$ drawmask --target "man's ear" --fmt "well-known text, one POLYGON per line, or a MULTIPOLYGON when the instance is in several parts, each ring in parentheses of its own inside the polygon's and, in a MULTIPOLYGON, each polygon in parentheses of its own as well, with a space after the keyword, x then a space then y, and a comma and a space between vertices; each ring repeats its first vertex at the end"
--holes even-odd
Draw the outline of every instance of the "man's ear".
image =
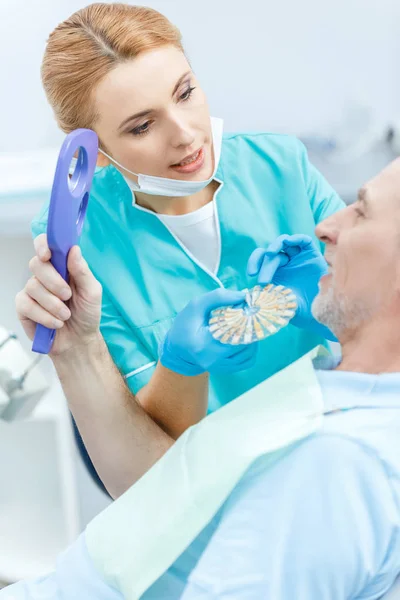
POLYGON ((100 152, 98 152, 96 164, 99 167, 105 167, 111 164, 109 159, 100 152))

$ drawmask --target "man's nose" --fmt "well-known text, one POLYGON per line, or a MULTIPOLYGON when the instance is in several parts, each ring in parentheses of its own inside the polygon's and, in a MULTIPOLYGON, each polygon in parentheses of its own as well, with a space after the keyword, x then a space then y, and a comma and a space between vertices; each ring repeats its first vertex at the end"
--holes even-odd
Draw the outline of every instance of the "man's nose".
POLYGON ((352 225, 352 216, 354 209, 352 206, 347 206, 336 213, 325 219, 316 226, 315 233, 319 240, 324 243, 331 243, 336 244, 338 236, 342 230, 346 229, 352 225))
POLYGON ((339 230, 339 222, 338 215, 333 215, 318 223, 315 229, 315 233, 319 240, 324 243, 336 243, 337 238, 339 230))

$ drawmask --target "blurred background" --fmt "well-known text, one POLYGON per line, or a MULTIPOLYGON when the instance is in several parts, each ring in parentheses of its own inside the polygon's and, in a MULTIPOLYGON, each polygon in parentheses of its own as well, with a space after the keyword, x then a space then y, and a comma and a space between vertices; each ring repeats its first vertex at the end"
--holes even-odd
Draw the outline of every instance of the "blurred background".
MULTIPOLYGON (((292 133, 304 139, 311 158, 347 202, 354 200, 358 187, 400 153, 400 80, 397 73, 400 53, 400 3, 396 0, 339 0, 323 2, 319 0, 240 1, 232 0, 157 0, 141 3, 159 10, 181 28, 189 58, 209 98, 212 115, 225 118, 225 131, 253 130, 292 133)), ((1 13, 0 28, 1 84, 0 111, 0 393, 2 368, 18 369, 30 384, 24 409, 7 412, 7 397, 0 398, 0 581, 8 582, 51 570, 56 555, 76 537, 89 520, 109 502, 106 496, 95 486, 79 458, 62 392, 47 358, 37 364, 15 315, 14 298, 29 276, 28 263, 33 253, 29 223, 49 194, 62 133, 58 131, 40 85, 40 63, 48 35, 57 24, 88 3, 77 0, 41 0, 40 5, 26 0, 0 0, 1 13), (7 339, 11 331, 19 338, 7 339)))

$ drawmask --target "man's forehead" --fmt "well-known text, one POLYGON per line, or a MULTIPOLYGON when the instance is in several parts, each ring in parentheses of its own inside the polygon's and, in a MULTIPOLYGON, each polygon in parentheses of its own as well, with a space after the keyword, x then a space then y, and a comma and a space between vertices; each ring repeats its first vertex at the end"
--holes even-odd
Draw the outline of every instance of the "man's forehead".
POLYGON ((368 206, 373 207, 378 205, 376 204, 387 205, 391 203, 395 203, 397 208, 400 208, 400 158, 392 162, 375 177, 365 184, 359 191, 358 196, 358 200, 368 206))

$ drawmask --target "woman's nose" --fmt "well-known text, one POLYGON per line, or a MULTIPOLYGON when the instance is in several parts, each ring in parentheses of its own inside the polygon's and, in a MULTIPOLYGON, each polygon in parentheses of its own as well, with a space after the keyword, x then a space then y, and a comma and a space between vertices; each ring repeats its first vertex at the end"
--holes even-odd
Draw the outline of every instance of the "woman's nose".
POLYGON ((186 146, 191 146, 195 141, 196 136, 194 131, 190 124, 180 120, 174 120, 173 124, 172 135, 172 143, 174 147, 186 146))

